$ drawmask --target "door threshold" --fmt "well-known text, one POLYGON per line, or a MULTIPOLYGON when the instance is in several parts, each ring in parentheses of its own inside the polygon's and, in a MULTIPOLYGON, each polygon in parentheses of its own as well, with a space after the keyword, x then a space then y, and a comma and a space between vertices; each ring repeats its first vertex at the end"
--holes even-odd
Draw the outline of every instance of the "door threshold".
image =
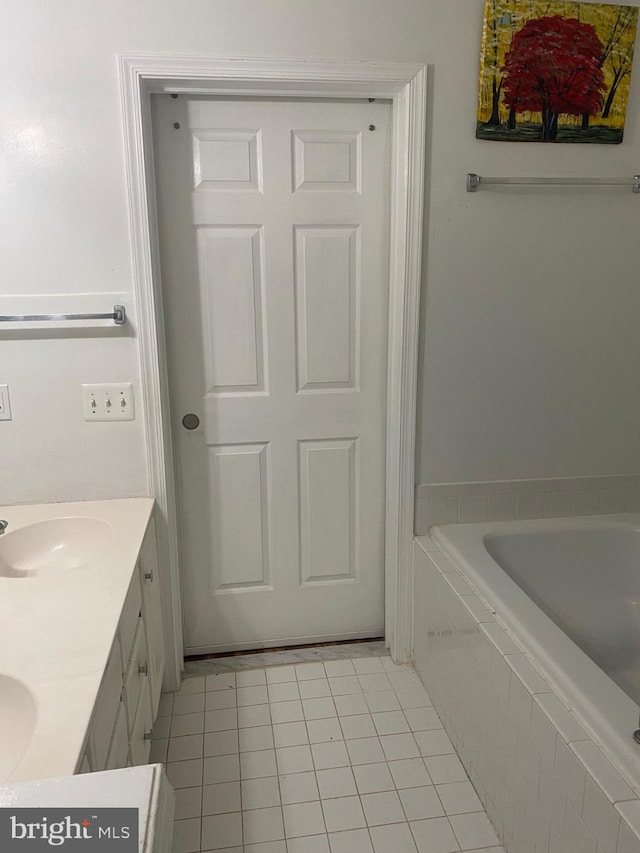
POLYGON ((286 665, 352 658, 377 657, 387 656, 389 652, 382 637, 365 639, 338 641, 253 650, 245 650, 184 657, 184 671, 186 675, 208 674, 238 670, 245 670, 270 666, 286 665))

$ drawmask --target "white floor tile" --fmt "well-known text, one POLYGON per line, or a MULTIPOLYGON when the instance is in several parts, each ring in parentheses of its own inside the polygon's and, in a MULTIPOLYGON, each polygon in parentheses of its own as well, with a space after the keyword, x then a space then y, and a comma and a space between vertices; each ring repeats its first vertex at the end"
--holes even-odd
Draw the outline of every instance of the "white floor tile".
POLYGON ((313 720, 308 720, 306 723, 310 743, 318 743, 341 740, 343 739, 343 732, 338 718, 334 717, 332 718, 313 720))
POLYGON ((345 676, 329 677, 329 684, 332 695, 344 695, 361 693, 362 691, 359 681, 356 675, 349 675, 345 676))
POLYGON ((484 812, 477 813, 457 815, 450 818, 451 824, 462 848, 467 849, 485 847, 489 847, 493 845, 499 845, 499 841, 491 824, 484 812))
POLYGON ((371 713, 392 711, 401 709, 400 703, 394 691, 388 690, 384 691, 378 691, 364 694, 368 708, 371 713))
POLYGON ((287 840, 287 849, 288 853, 331 853, 327 834, 320 835, 308 836, 297 838, 291 838, 287 840))
POLYGON ((404 710, 404 715, 412 731, 421 731, 442 728, 442 724, 434 708, 432 707, 421 707, 417 708, 408 708, 404 710))
POLYGON ((211 784, 234 781, 240 780, 240 764, 238 754, 204 758, 204 763, 203 784, 207 785, 211 784))
POLYGON ((416 732, 414 736, 422 756, 427 757, 434 755, 455 754, 455 751, 451 742, 444 730, 434 730, 423 732, 416 732))
POLYGON ((425 786, 431 784, 431 780, 422 758, 412 758, 389 762, 389 768, 393 777, 396 787, 400 789, 425 786))
MULTIPOLYGON (((175 717, 166 719, 171 719, 171 735, 174 737, 195 734, 200 734, 204 732, 204 712, 198 712, 198 713, 179 715, 175 717)), ((157 720, 154 726, 154 736, 157 729, 157 720)))
POLYGON ((386 735, 406 733, 410 733, 410 727, 402 711, 390 711, 386 712, 378 712, 372 715, 372 716, 378 735, 386 735))
POLYGON ((232 813, 202 817, 202 850, 208 851, 237 846, 242 844, 242 820, 240 812, 232 813))
POLYGON ((269 685, 286 682, 295 682, 297 679, 295 666, 291 665, 287 665, 283 666, 277 666, 266 668, 266 680, 269 685))
POLYGON ((243 848, 238 848, 237 853, 259 853, 287 853, 287 846, 285 840, 279 840, 277 841, 263 842, 255 844, 251 844, 247 845, 243 848))
POLYGON ((397 690, 396 694, 401 707, 407 709, 432 706, 432 703, 426 691, 423 687, 416 687, 412 688, 405 688, 397 690))
POLYGON ((351 660, 337 660, 335 661, 325 661, 324 664, 326 675, 331 677, 338 676, 355 675, 356 671, 351 660))
POLYGON ((263 704, 268 702, 268 695, 266 685, 256 685, 254 686, 242 686, 237 688, 237 707, 263 704))
POLYGON ((304 719, 302 704, 298 699, 293 701, 279 702, 270 706, 271 714, 271 719, 274 724, 287 722, 300 721, 304 719))
POLYGON ((205 687, 207 691, 231 689, 235 689, 236 685, 236 674, 232 672, 230 673, 222 673, 207 675, 205 682, 205 687))
POLYGON ((273 807, 254 810, 242 810, 243 837, 245 845, 278 840, 284 838, 284 827, 281 807, 273 807))
POLYGON ((429 698, 411 666, 396 665, 386 656, 293 664, 274 655, 254 669, 188 678, 179 692, 162 696, 160 735, 152 744, 154 760, 169 760, 166 772, 176 792, 175 853, 378 853, 451 853, 462 849, 504 853, 429 698))
POLYGON ((272 720, 269 704, 261 704, 238 708, 237 715, 237 727, 240 728, 254 727, 271 724, 272 720))
POLYGON ((483 807, 471 783, 467 781, 440 784, 436 786, 437 793, 441 800, 447 815, 450 815, 481 811, 483 807))
POLYGON ((203 781, 203 759, 192 760, 169 763, 166 766, 166 773, 169 781, 173 788, 194 787, 201 786, 203 781))
POLYGON ((176 696, 188 695, 205 691, 205 680, 204 676, 188 676, 183 680, 179 690, 175 692, 176 696))
POLYGON ((289 681, 280 683, 270 683, 268 686, 268 695, 270 703, 285 701, 293 701, 300 698, 300 692, 296 681, 289 681))
POLYGON ((353 663, 356 673, 363 674, 378 673, 385 672, 381 658, 377 657, 367 657, 369 658, 354 659, 353 663))
POLYGON ((373 717, 369 714, 360 714, 358 715, 346 716, 340 718, 340 723, 345 740, 359 738, 377 736, 378 733, 373 721, 373 717))
POLYGON ((370 831, 375 853, 416 853, 416 848, 410 828, 407 822, 397 824, 372 827, 370 831))
POLYGON ((326 834, 326 829, 322 809, 319 801, 297 803, 283 806, 283 811, 286 837, 288 838, 319 834, 326 834))
POLYGON ((237 693, 235 689, 221 690, 211 691, 206 694, 205 701, 205 711, 218 710, 229 708, 235 708, 237 705, 237 693))
POLYGON ((393 791, 367 794, 361 796, 361 800, 368 826, 373 826, 394 823, 405 822, 405 814, 397 792, 393 791))
POLYGON ((172 853, 199 853, 200 849, 200 842, 201 820, 199 816, 198 817, 184 820, 175 820, 173 827, 173 838, 172 853))
POLYGON ((434 786, 419 787, 407 788, 400 790, 399 794, 406 816, 409 821, 426 819, 445 816, 445 812, 439 798, 434 786))
POLYGON ((280 775, 309 771, 314 769, 311 752, 311 748, 307 745, 294 746, 281 748, 276 749, 278 773, 280 775))
POLYGON ((337 712, 340 717, 353 715, 368 714, 369 710, 364 694, 349 694, 351 695, 336 696, 334 701, 337 712))
POLYGON ((297 803, 314 801, 319 799, 319 792, 315 774, 312 770, 298 773, 285 775, 280 775, 279 780, 282 805, 287 805, 297 803))
POLYGON ((318 787, 321 799, 325 799, 357 795, 358 791, 351 767, 341 767, 316 771, 318 787))
POLYGON ((277 775, 276 756, 275 750, 270 749, 266 750, 246 752, 240 754, 240 778, 244 779, 250 779, 273 776, 277 775))
POLYGON ((274 741, 273 730, 271 726, 260 726, 256 727, 249 727, 239 730, 239 752, 245 752, 272 749, 274 748, 274 741))
POLYGON ((457 839, 447 818, 435 818, 411 822, 410 825, 419 853, 454 853, 460 849, 457 839))
POLYGON ((202 815, 208 815, 221 814, 233 812, 237 812, 241 810, 241 783, 238 781, 207 785, 202 790, 202 815))
POLYGON ((200 787, 192 788, 179 788, 175 790, 175 820, 182 820, 192 818, 200 818, 202 813, 202 797, 203 789, 200 787))
POLYGON ((434 784, 438 784, 452 782, 467 781, 467 775, 457 755, 442 755, 429 757, 424 759, 431 780, 434 784))
POLYGON ((252 779, 246 779, 241 782, 242 810, 253 810, 279 806, 281 801, 280 796, 280 789, 277 776, 271 777, 264 777, 252 779))
POLYGON ((386 760, 379 738, 373 738, 354 739, 346 741, 346 745, 351 763, 356 765, 385 762, 386 760))
POLYGON ((236 684, 238 688, 266 684, 266 673, 265 669, 254 669, 256 670, 240 671, 236 672, 236 684))
POLYGON ((355 829, 366 826, 366 823, 359 796, 352 796, 321 801, 328 833, 335 832, 351 829, 355 829))
POLYGON ((311 746, 315 770, 321 770, 331 768, 344 767, 350 765, 350 759, 344 741, 332 741, 330 742, 318 743, 311 746))
POLYGON ((309 743, 309 736, 307 727, 303 721, 277 724, 273 726, 273 738, 276 747, 283 747, 288 746, 301 745, 309 743))
POLYGON ((379 762, 381 763, 357 765, 352 767, 357 787, 358 793, 363 794, 395 790, 395 785, 389 769, 387 762, 379 762))
POLYGON ((215 731, 232 730, 237 728, 238 722, 238 714, 235 708, 220 710, 204 712, 204 732, 215 731))
POLYGON ((386 673, 374 673, 370 674, 362 674, 358 676, 361 687, 366 692, 371 692, 388 691, 392 689, 392 686, 386 673))
POLYGON ((205 693, 198 693, 189 695, 176 695, 173 702, 173 708, 172 715, 175 716, 180 714, 195 713, 204 711, 205 699, 205 693))
POLYGON ((389 761, 412 758, 420 756, 420 752, 413 735, 409 734, 394 734, 381 736, 380 739, 386 758, 389 761))
POLYGON ((299 682, 298 686, 301 698, 304 699, 318 698, 331 696, 331 692, 329 682, 327 679, 316 679, 299 682))
POLYGON ((295 665, 295 671, 298 682, 309 680, 322 679, 326 679, 326 671, 323 664, 314 662, 312 663, 303 663, 295 665))
POLYGON ((308 699, 302 700, 302 703, 305 719, 308 720, 329 718, 337 716, 336 708, 332 697, 321 697, 323 698, 308 699))
POLYGON ((355 829, 357 830, 346 831, 329 834, 329 838, 331 853, 374 853, 370 838, 369 832, 365 829, 355 829))
POLYGON ((165 764, 167 759, 168 745, 168 738, 163 739, 155 739, 152 741, 149 760, 149 763, 161 763, 165 764))
POLYGON ((207 732, 204 736, 204 757, 212 757, 222 755, 234 754, 239 752, 238 730, 223 730, 225 731, 207 732))

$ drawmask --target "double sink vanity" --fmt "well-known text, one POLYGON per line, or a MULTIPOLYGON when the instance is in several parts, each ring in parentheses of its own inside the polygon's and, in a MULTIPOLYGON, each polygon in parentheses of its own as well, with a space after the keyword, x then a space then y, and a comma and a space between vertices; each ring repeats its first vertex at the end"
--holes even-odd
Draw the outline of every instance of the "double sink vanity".
MULTIPOLYGON (((0 518, 8 523, 0 538, 0 784, 0 805, 13 784, 144 765, 148 762, 153 722, 157 713, 164 670, 163 626, 158 574, 153 499, 146 498, 0 507, 0 518)), ((24 797, 25 785, 15 785, 24 797)))

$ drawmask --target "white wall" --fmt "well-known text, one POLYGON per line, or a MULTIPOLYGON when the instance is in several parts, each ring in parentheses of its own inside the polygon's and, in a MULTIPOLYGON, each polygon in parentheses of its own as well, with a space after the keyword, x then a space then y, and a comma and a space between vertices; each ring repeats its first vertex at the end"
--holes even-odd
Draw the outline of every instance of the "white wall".
MULTIPOLYGON (((131 276, 117 63, 118 52, 424 62, 432 66, 428 167, 426 340, 419 425, 418 482, 623 472, 639 469, 640 407, 633 374, 640 361, 639 294, 634 282, 639 250, 640 199, 623 192, 592 194, 464 194, 465 172, 631 174, 639 170, 632 153, 639 140, 639 88, 634 80, 625 143, 618 147, 508 145, 473 139, 482 0, 195 0, 57 0, 22 0, 5 9, 1 52, 3 87, 0 132, 0 203, 4 207, 0 232, 3 307, 11 294, 130 291, 131 276)), ((15 420, 0 423, 0 502, 144 494, 147 489, 141 421, 100 426, 81 421, 79 382, 130 380, 140 389, 136 338, 113 337, 0 341, 0 382, 10 383, 15 420)))

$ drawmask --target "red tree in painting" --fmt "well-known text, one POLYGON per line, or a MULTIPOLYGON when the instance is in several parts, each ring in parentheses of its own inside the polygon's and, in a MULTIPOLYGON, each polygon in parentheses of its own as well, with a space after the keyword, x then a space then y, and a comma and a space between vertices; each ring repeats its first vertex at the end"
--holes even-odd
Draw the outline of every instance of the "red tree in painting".
POLYGON ((556 140, 559 114, 578 115, 598 113, 602 105, 602 92, 605 86, 600 64, 603 47, 594 28, 575 19, 553 16, 530 20, 514 36, 502 70, 505 75, 503 87, 505 105, 513 112, 542 112, 542 140, 556 140))

